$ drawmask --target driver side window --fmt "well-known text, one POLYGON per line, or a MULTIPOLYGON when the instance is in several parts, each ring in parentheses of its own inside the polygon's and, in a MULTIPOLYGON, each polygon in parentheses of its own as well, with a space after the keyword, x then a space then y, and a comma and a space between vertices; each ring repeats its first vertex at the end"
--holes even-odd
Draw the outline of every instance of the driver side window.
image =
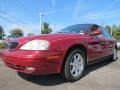
POLYGON ((98 37, 103 37, 102 31, 100 27, 97 25, 92 25, 90 32, 91 35, 98 37))
POLYGON ((108 39, 112 38, 112 37, 108 31, 108 30, 102 27, 101 27, 103 35, 103 37, 107 38, 108 39))

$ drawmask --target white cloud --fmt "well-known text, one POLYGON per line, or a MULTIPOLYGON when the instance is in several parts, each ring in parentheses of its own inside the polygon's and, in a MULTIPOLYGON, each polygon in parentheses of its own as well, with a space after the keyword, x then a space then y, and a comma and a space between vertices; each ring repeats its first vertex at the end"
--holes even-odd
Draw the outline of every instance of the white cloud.
POLYGON ((82 4, 82 0, 77 0, 75 7, 75 9, 74 14, 76 18, 79 14, 81 10, 82 5, 81 7, 82 4))
POLYGON ((53 8, 54 7, 56 6, 56 0, 51 0, 53 8))
POLYGON ((116 11, 103 12, 105 13, 101 12, 97 13, 96 12, 92 13, 91 12, 78 17, 79 19, 86 20, 96 20, 100 19, 113 18, 118 17, 120 15, 118 11, 114 10, 116 11))
POLYGON ((92 7, 95 5, 88 4, 88 5, 84 2, 82 1, 84 0, 77 0, 76 3, 74 11, 74 13, 76 20, 81 21, 89 21, 103 19, 101 20, 114 18, 120 16, 119 11, 117 10, 110 10, 110 9, 116 2, 115 1, 113 2, 105 8, 103 10, 101 7, 101 11, 95 11, 95 8, 94 10, 95 7, 92 7), (90 10, 88 9, 90 8, 90 10), (89 13, 88 11, 89 10, 89 13))
POLYGON ((62 9, 53 10, 49 11, 51 10, 47 11, 45 11, 45 15, 46 14, 50 15, 58 13, 61 14, 65 12, 68 12, 72 10, 74 8, 60 8, 62 9))

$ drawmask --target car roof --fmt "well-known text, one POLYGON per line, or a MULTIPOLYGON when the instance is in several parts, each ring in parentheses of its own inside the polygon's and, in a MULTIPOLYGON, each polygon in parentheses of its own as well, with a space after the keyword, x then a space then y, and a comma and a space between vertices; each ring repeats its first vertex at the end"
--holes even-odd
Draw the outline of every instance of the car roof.
POLYGON ((80 25, 85 25, 90 26, 95 25, 100 26, 96 24, 91 24, 87 23, 85 24, 77 24, 71 25, 69 26, 80 25))

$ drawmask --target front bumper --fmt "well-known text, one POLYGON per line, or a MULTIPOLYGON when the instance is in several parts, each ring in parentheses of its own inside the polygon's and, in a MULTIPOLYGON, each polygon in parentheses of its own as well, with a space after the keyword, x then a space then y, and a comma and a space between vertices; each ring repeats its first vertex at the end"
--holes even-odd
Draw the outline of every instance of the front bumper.
POLYGON ((4 61, 5 65, 20 72, 26 73, 29 74, 37 75, 46 74, 59 73, 61 68, 62 60, 61 54, 60 52, 56 52, 40 51, 27 51, 21 50, 13 51, 5 50, 3 53, 2 58, 4 61), (25 68, 29 68, 27 67, 34 68, 29 70, 25 68))

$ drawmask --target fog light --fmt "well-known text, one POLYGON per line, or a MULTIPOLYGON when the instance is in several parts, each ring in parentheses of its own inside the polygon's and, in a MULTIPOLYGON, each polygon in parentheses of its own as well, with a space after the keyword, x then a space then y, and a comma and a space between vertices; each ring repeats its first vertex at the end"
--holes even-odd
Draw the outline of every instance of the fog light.
POLYGON ((29 71, 34 71, 36 69, 33 67, 26 67, 25 69, 29 71))

